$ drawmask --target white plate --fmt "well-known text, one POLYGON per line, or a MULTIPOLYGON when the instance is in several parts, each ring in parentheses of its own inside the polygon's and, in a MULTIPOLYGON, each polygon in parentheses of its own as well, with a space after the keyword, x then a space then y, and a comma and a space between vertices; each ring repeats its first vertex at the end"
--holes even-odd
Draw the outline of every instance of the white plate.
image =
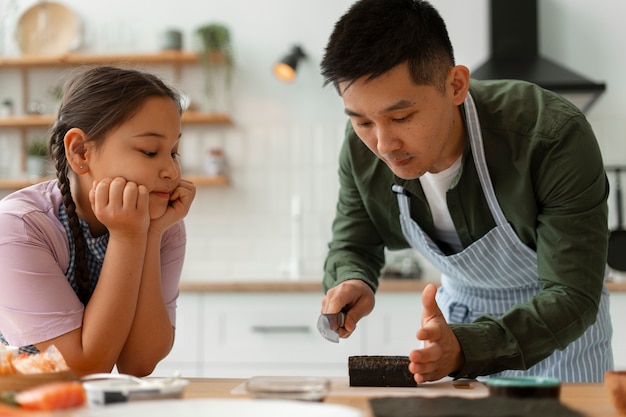
POLYGON ((162 417, 259 417, 363 417, 362 413, 357 409, 341 405, 307 402, 280 400, 240 399, 189 399, 185 400, 168 400, 139 402, 109 405, 104 407, 87 409, 84 413, 80 413, 79 417, 118 417, 139 416, 162 417))
POLYGON ((40 1, 25 11, 20 17, 15 34, 16 40, 22 53, 26 55, 48 55, 65 54, 78 47, 81 40, 82 25, 80 19, 72 10, 61 4, 49 1, 40 1))

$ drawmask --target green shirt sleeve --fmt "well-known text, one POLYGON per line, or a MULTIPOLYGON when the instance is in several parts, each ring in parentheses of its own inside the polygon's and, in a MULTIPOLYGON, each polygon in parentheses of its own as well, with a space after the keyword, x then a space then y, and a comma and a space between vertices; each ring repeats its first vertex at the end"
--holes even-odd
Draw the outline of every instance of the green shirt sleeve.
POLYGON ((332 237, 324 267, 323 287, 325 291, 344 281, 351 279, 361 279, 376 291, 381 268, 384 264, 384 247, 397 249, 409 247, 402 234, 399 223, 399 211, 395 195, 391 190, 394 180, 394 174, 359 140, 348 121, 346 128, 346 136, 339 156, 339 182, 340 188, 335 218, 332 227, 332 237))

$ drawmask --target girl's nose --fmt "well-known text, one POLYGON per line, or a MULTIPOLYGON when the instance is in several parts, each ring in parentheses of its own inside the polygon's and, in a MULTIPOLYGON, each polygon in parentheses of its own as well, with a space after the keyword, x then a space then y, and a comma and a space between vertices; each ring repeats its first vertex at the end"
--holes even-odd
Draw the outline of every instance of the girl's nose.
POLYGON ((170 180, 179 178, 181 174, 181 169, 179 159, 170 157, 161 171, 161 175, 162 177, 170 180))

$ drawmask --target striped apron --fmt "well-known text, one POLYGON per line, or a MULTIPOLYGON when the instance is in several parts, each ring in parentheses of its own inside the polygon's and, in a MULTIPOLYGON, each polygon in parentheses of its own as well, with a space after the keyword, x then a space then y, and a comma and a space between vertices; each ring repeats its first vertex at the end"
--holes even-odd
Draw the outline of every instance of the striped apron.
MULTIPOLYGON (((458 253, 446 256, 410 216, 409 199, 402 187, 396 184, 393 189, 397 196, 403 233, 410 245, 421 252, 428 260, 442 272, 441 287, 437 293, 437 301, 448 323, 469 323, 483 315, 499 317, 516 305, 528 301, 539 292, 537 255, 520 240, 506 219, 497 201, 487 167, 478 117, 473 100, 468 93, 465 103, 466 115, 471 148, 480 182, 496 226, 483 237, 458 253)), ((613 368, 611 344, 612 329, 609 312, 609 293, 604 285, 596 322, 579 338, 562 351, 557 350, 550 356, 526 371, 502 371, 498 376, 539 376, 559 378, 562 382, 602 382, 605 371, 613 368)))

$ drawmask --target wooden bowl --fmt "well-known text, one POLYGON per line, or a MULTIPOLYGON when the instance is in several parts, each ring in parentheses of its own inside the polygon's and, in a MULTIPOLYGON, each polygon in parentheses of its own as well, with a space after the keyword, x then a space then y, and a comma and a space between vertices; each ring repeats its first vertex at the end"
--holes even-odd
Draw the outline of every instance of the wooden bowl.
POLYGON ((604 384, 612 400, 614 405, 622 414, 626 414, 626 371, 609 371, 605 373, 604 384))
POLYGON ((77 380, 72 371, 63 371, 59 372, 34 374, 22 374, 0 375, 0 392, 7 391, 11 391, 18 392, 41 385, 52 382, 77 380))

